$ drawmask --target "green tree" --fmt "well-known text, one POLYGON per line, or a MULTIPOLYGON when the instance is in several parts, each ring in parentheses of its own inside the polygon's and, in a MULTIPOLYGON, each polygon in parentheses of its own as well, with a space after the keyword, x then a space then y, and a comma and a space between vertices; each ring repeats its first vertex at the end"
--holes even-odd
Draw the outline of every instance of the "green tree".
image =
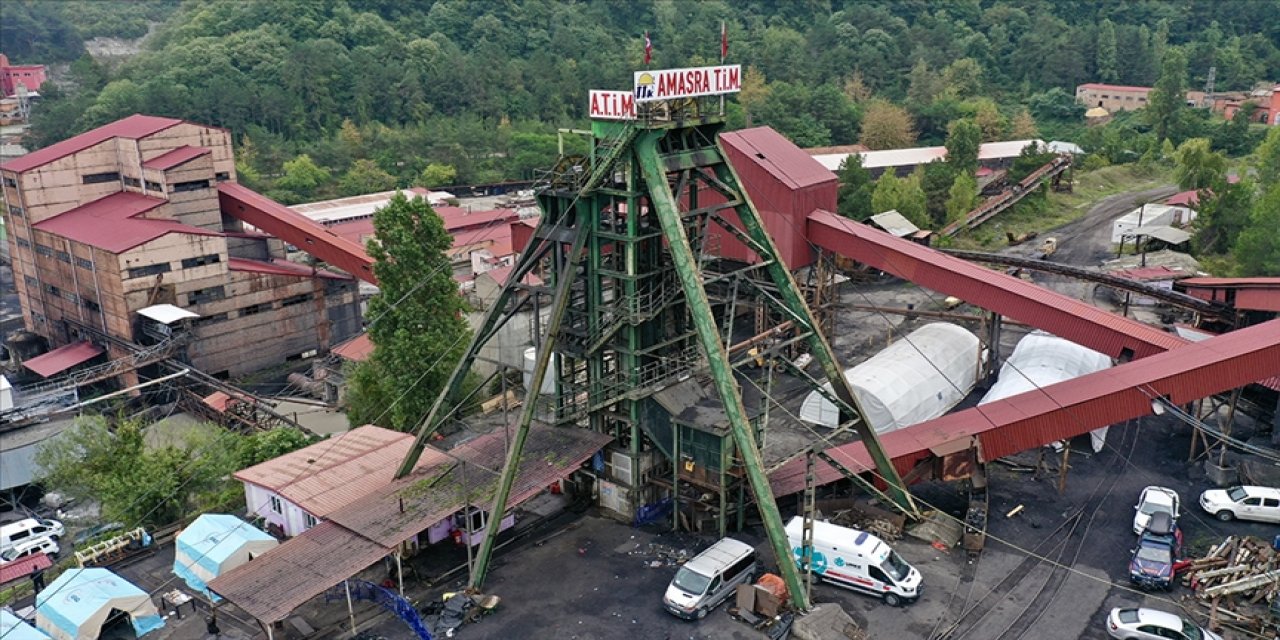
POLYGON ((1161 74, 1148 97, 1148 103, 1145 109, 1147 122, 1152 126, 1158 140, 1171 139, 1177 140, 1180 133, 1178 125, 1181 113, 1185 105, 1185 86, 1187 70, 1186 58, 1180 50, 1170 48, 1164 56, 1161 74))
POLYGON ((318 187, 329 182, 330 178, 329 172, 315 163, 308 154, 302 154, 291 160, 284 163, 283 168, 284 175, 276 181, 276 186, 304 197, 312 195, 318 187))
POLYGON ((1031 95, 1026 102, 1031 112, 1037 120, 1062 123, 1078 123, 1083 117, 1087 108, 1076 101, 1073 95, 1059 87, 1055 87, 1045 91, 1031 95))
POLYGON ((1035 120, 1028 109, 1024 107, 1018 111, 1011 123, 1010 137, 1017 140, 1037 138, 1040 135, 1035 120))
POLYGON ((452 277, 452 266, 448 253, 453 243, 440 218, 421 197, 409 198, 398 192, 387 205, 373 214, 375 237, 368 242, 368 251, 375 261, 374 273, 379 282, 379 292, 370 300, 367 315, 372 321, 367 331, 375 347, 371 358, 356 366, 349 383, 349 419, 353 425, 372 424, 408 431, 419 424, 446 383, 452 369, 466 348, 471 332, 463 317, 466 306, 452 277))
POLYGON ((1099 26, 1096 47, 1096 65, 1098 79, 1102 82, 1116 82, 1119 77, 1117 59, 1117 48, 1116 33, 1114 25, 1110 19, 1104 19, 1099 26))
POLYGON ((985 98, 977 100, 974 105, 973 120, 981 132, 981 138, 983 142, 999 141, 1005 139, 1006 120, 993 100, 985 98))
POLYGON ((357 159, 339 182, 339 190, 343 196, 353 196, 385 191, 395 188, 396 184, 396 178, 379 167, 373 160, 365 159, 357 159))
POLYGON ((894 149, 910 147, 915 143, 916 134, 910 114, 904 109, 884 100, 873 100, 868 106, 863 119, 860 139, 860 143, 872 150, 894 149))
POLYGON ((429 163, 422 173, 421 177, 421 181, 423 185, 429 188, 433 188, 451 184, 455 181, 457 174, 456 168, 451 165, 438 163, 429 163))
POLYGON ((948 94, 957 98, 965 99, 980 95, 984 90, 984 71, 981 64, 972 58, 962 58, 953 62, 944 69, 942 76, 942 82, 948 94))
POLYGON ((1182 143, 1174 154, 1176 179, 1180 187, 1185 190, 1197 190, 1207 188, 1223 180, 1226 170, 1226 159, 1219 153, 1211 151, 1211 142, 1205 138, 1193 138, 1182 143))
POLYGON ((1019 182, 1038 169, 1049 162, 1055 157, 1053 153, 1041 148, 1034 142, 1024 147, 1012 164, 1008 172, 1008 180, 1012 183, 1019 182))
POLYGON ((1221 177, 1209 188, 1198 191, 1197 216, 1191 225, 1195 231, 1193 246, 1198 254, 1226 254, 1236 243, 1237 239, 1250 222, 1250 213, 1253 209, 1254 185, 1247 181, 1231 183, 1221 177))
POLYGON ((1259 185, 1264 189, 1268 189, 1280 183, 1280 126, 1274 126, 1269 128, 1265 138, 1255 151, 1253 155, 1253 164, 1258 176, 1259 185))
POLYGON ((943 161, 936 160, 923 166, 918 172, 919 176, 918 181, 925 197, 926 211, 934 229, 945 223, 947 215, 947 203, 949 196, 949 191, 953 184, 957 173, 954 167, 943 161))
POLYGON ((915 174, 904 179, 898 179, 892 170, 887 170, 876 182, 872 197, 872 209, 877 213, 895 210, 921 229, 930 227, 930 220, 926 212, 925 195, 915 174))
POLYGON ((1280 232, 1276 232, 1280 227, 1280 185, 1273 185, 1264 191, 1255 203, 1247 227, 1241 231, 1233 251, 1239 270, 1239 275, 1257 277, 1280 276, 1280 232))
POLYGON ((908 77, 909 83, 907 91, 907 101, 921 106, 929 104, 942 92, 945 87, 941 78, 935 72, 931 70, 927 62, 922 58, 913 66, 908 77))
POLYGON ((868 173, 863 167, 862 157, 858 154, 850 154, 842 163, 839 171, 838 212, 841 216, 858 221, 865 220, 875 213, 872 207, 872 191, 875 186, 868 173))
POLYGON ((973 121, 966 119, 960 119, 952 122, 948 129, 948 133, 945 145, 947 152, 946 162, 954 168, 955 174, 974 174, 978 168, 978 160, 982 134, 980 128, 973 121))
POLYGON ((971 174, 962 173, 957 175, 949 191, 949 195, 946 205, 946 222, 950 223, 963 219, 966 214, 978 206, 979 200, 976 178, 971 174))
POLYGON ((148 447, 143 439, 144 425, 136 419, 122 420, 113 426, 106 418, 96 416, 78 418, 72 427, 42 445, 36 453, 37 474, 42 484, 75 498, 100 503, 104 521, 119 521, 131 526, 155 527, 173 523, 188 514, 197 494, 221 487, 224 477, 235 470, 235 457, 226 455, 230 449, 219 447, 202 447, 184 450, 172 446, 148 447))

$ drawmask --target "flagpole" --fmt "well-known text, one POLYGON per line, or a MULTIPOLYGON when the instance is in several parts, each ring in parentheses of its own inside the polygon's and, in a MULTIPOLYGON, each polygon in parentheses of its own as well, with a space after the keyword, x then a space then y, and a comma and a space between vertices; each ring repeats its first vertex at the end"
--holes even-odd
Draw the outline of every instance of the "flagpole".
MULTIPOLYGON (((727 37, 726 22, 722 19, 721 30, 720 63, 722 67, 725 63, 727 51, 727 37)), ((720 117, 725 117, 725 94, 720 94, 720 117)))

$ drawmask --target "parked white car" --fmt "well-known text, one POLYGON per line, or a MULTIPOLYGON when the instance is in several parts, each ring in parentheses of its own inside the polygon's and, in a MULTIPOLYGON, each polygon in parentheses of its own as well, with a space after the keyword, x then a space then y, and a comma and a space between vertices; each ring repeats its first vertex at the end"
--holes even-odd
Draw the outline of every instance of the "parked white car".
POLYGON ((56 540, 66 534, 64 524, 56 520, 27 518, 22 520, 0 526, 0 552, 6 551, 19 544, 42 538, 52 538, 56 540))
POLYGON ((1237 519, 1280 523, 1280 489, 1256 486, 1236 486, 1223 490, 1217 489, 1204 491, 1199 498, 1200 507, 1224 522, 1237 519))
POLYGON ((0 554, 0 566, 5 565, 29 556, 44 553, 53 558, 59 554, 60 550, 58 543, 50 537, 45 537, 17 544, 0 554))
POLYGON ((1111 610, 1107 622, 1107 631, 1111 637, 1123 640, 1222 640, 1221 636, 1174 614, 1147 608, 1116 608, 1111 610))
POLYGON ((1180 514, 1180 499, 1176 491, 1168 488, 1156 486, 1148 486, 1142 490, 1138 504, 1134 506, 1135 514, 1133 522, 1133 532, 1140 535, 1150 521, 1152 515, 1158 512, 1168 513, 1176 521, 1180 514))

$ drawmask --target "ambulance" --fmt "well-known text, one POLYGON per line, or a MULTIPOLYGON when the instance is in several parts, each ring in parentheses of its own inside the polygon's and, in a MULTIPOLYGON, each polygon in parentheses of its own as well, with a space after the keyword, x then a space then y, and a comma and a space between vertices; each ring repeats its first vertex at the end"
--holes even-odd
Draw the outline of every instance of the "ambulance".
MULTIPOLYGON (((869 533, 824 522, 814 520, 811 565, 815 577, 835 585, 880 597, 891 607, 915 601, 923 591, 922 577, 918 570, 908 564, 884 541, 869 533)), ((801 570, 805 570, 804 549, 802 545, 803 517, 796 516, 788 523, 785 530, 795 559, 801 570)))

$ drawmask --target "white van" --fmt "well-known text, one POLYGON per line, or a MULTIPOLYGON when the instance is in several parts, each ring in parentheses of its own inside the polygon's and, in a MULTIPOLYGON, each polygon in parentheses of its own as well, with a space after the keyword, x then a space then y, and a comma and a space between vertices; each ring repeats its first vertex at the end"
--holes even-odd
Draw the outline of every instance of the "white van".
MULTIPOLYGON (((835 585, 878 596, 891 606, 915 601, 923 591, 922 576, 916 569, 908 564, 884 541, 869 533, 815 520, 813 527, 812 568, 815 576, 835 585)), ((803 517, 796 516, 786 525, 786 533, 798 566, 804 569, 802 540, 803 532, 803 517)))
POLYGON ((18 544, 42 538, 52 538, 56 540, 65 534, 65 528, 61 522, 54 520, 29 518, 0 526, 0 552, 5 551, 18 544))
POLYGON ((26 557, 43 553, 54 559, 61 552, 58 544, 52 537, 42 537, 19 543, 0 553, 0 566, 8 564, 26 557))
POLYGON ((724 538, 687 562, 679 569, 668 587, 663 601, 664 607, 669 613, 685 619, 703 618, 736 591, 737 585, 749 583, 757 573, 756 555, 753 546, 731 538, 724 538))

